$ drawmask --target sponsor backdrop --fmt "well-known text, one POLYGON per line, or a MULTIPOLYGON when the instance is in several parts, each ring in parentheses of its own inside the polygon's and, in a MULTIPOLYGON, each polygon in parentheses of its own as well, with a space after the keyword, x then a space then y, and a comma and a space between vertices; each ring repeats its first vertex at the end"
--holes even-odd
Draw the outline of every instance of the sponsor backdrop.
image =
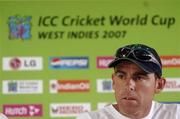
POLYGON ((0 54, 1 60, 0 64, 1 68, 0 77, 0 111, 7 115, 11 119, 42 119, 60 118, 63 119, 74 119, 77 114, 81 112, 93 110, 101 108, 107 104, 115 102, 114 96, 111 84, 111 75, 114 69, 108 69, 107 65, 112 59, 116 49, 126 44, 133 43, 141 43, 149 45, 155 48, 160 53, 163 65, 163 75, 167 80, 167 84, 164 91, 160 94, 156 95, 155 100, 169 103, 180 102, 180 37, 180 2, 177 0, 140 1, 131 1, 127 0, 111 1, 70 0, 66 1, 9 1, 0 1, 0 54))

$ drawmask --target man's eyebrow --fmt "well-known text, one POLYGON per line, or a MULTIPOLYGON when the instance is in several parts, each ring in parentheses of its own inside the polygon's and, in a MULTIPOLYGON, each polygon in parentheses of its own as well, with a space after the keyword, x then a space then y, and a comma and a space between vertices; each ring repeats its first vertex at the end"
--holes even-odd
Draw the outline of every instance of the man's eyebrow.
POLYGON ((126 74, 126 72, 119 70, 115 70, 115 73, 119 73, 126 74))
POLYGON ((144 71, 142 71, 134 73, 134 75, 141 75, 146 76, 150 73, 148 73, 144 71))

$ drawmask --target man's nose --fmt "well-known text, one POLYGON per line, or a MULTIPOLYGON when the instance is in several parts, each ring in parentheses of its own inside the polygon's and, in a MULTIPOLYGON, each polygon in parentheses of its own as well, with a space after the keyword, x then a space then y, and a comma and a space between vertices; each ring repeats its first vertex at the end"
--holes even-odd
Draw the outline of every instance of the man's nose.
POLYGON ((135 81, 131 78, 129 78, 125 81, 127 81, 126 84, 129 91, 131 91, 135 90, 135 81))

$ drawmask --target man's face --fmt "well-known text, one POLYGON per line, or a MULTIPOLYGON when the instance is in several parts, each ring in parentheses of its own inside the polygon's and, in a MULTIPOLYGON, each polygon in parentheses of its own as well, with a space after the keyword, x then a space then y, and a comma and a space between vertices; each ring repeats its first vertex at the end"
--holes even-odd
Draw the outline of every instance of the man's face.
POLYGON ((158 79, 155 79, 155 77, 154 73, 150 73, 148 74, 135 64, 131 62, 127 61, 123 61, 123 63, 121 63, 115 67, 115 71, 112 76, 113 84, 113 88, 115 91, 115 95, 118 106, 118 111, 125 114, 132 113, 136 113, 138 109, 139 110, 145 109, 149 110, 151 107, 152 100, 156 91, 157 91, 158 85, 158 79))

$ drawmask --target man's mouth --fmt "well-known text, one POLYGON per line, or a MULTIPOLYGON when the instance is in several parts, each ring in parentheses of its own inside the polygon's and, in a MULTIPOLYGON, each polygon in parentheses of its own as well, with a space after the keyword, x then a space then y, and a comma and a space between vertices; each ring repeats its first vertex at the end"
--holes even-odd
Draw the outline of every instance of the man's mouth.
POLYGON ((135 98, 131 97, 126 97, 122 99, 129 100, 137 100, 135 98))

